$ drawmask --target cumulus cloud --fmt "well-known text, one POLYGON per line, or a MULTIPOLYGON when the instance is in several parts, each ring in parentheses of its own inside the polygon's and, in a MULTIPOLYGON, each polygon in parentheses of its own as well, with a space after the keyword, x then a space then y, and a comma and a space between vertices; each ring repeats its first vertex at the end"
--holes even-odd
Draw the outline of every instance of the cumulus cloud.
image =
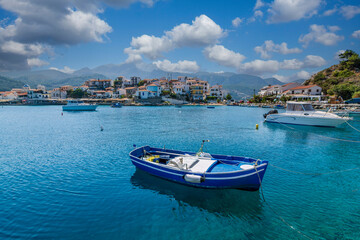
POLYGON ((308 18, 316 14, 319 7, 322 1, 320 0, 314 0, 310 1, 306 0, 291 0, 293 1, 285 0, 275 0, 270 4, 270 8, 268 9, 269 17, 266 23, 277 23, 294 21, 299 20, 303 18, 308 18))
POLYGON ((305 68, 314 68, 325 65, 326 61, 322 57, 313 55, 307 55, 303 61, 296 59, 285 60, 281 62, 274 60, 261 60, 257 59, 249 62, 243 63, 245 57, 241 54, 228 49, 221 45, 214 45, 206 48, 203 52, 206 57, 211 61, 215 62, 223 66, 235 68, 238 72, 259 75, 266 73, 274 73, 282 69, 285 70, 297 70, 305 68))
POLYGON ((356 30, 358 31, 354 31, 351 36, 354 38, 360 39, 360 30, 356 30))
POLYGON ((285 76, 276 74, 272 76, 280 81, 285 83, 290 82, 296 80, 302 79, 306 80, 310 78, 311 76, 312 75, 308 72, 303 70, 289 76, 285 76))
POLYGON ((344 38, 343 36, 337 35, 333 32, 341 29, 336 26, 332 26, 328 27, 328 31, 324 25, 318 25, 314 24, 310 26, 310 32, 304 36, 300 36, 299 41, 299 42, 303 43, 303 47, 307 47, 310 42, 314 41, 327 46, 335 45, 338 42, 343 40, 344 38))
POLYGON ((75 70, 70 68, 71 67, 66 66, 65 65, 63 69, 60 69, 55 67, 51 67, 48 69, 59 71, 64 73, 73 74, 71 73, 75 72, 75 70))
POLYGON ((171 31, 166 31, 164 35, 160 37, 145 35, 132 39, 130 46, 123 51, 130 56, 126 61, 131 63, 132 59, 138 60, 139 56, 143 55, 151 59, 161 58, 163 53, 181 47, 188 47, 205 46, 216 43, 221 37, 225 36, 224 30, 211 19, 205 15, 201 15, 189 24, 183 23, 174 27, 171 31))
POLYGON ((242 18, 236 17, 236 18, 232 20, 232 23, 233 27, 239 27, 241 23, 242 23, 244 19, 242 18))
POLYGON ((154 65, 161 70, 169 72, 173 72, 190 73, 198 72, 200 68, 197 63, 196 61, 187 61, 189 60, 178 61, 177 63, 173 63, 168 60, 164 59, 166 60, 153 62, 154 65))
POLYGON ((254 10, 258 9, 264 6, 265 5, 263 1, 262 3, 262 0, 257 0, 255 6, 254 5, 254 10))
POLYGON ((15 17, 14 21, 8 24, 7 21, 1 21, 0 28, 0 71, 23 69, 40 65, 38 59, 42 54, 47 53, 43 48, 49 48, 56 45, 74 45, 86 42, 102 42, 112 30, 107 22, 100 18, 99 14, 104 11, 103 7, 107 6, 120 7, 125 7, 135 2, 140 2, 150 7, 156 0, 66 0, 57 1, 39 0, 34 1, 22 0, 0 0, 0 7, 5 10, 12 13, 15 17))
POLYGON ((31 67, 39 67, 44 66, 49 64, 49 63, 38 58, 30 58, 28 59, 27 60, 27 64, 31 67))
POLYGON ((360 7, 356 6, 348 5, 349 6, 344 6, 340 8, 340 12, 346 19, 350 19, 354 17, 355 15, 360 14, 360 7))
POLYGON ((280 44, 276 44, 271 40, 267 40, 260 46, 258 46, 254 48, 255 52, 260 53, 262 58, 267 59, 271 57, 270 52, 275 52, 280 53, 285 55, 286 54, 298 53, 302 52, 302 50, 298 48, 290 48, 290 50, 287 46, 287 43, 284 42, 280 44))
POLYGON ((263 12, 259 10, 257 10, 255 11, 253 16, 247 20, 247 23, 251 23, 254 22, 259 19, 263 17, 263 12))
POLYGON ((230 50, 221 45, 214 45, 212 46, 206 47, 203 52, 206 57, 210 60, 215 62, 223 66, 232 67, 236 68, 236 69, 240 68, 241 64, 241 62, 246 58, 243 55, 230 50))
POLYGON ((333 7, 335 8, 327 10, 323 13, 323 16, 330 16, 334 14, 334 13, 338 11, 337 7, 333 7))

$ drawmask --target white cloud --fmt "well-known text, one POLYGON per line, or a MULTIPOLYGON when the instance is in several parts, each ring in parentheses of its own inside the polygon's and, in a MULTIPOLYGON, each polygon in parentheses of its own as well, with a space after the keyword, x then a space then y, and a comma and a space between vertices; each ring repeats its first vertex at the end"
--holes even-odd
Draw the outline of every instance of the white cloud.
POLYGON ((235 27, 239 27, 241 23, 242 23, 244 19, 242 18, 236 17, 236 18, 232 20, 232 25, 235 27))
POLYGON ((239 70, 242 72, 250 74, 260 75, 264 73, 273 73, 278 71, 280 67, 280 65, 278 61, 272 60, 265 60, 267 61, 257 59, 250 62, 245 63, 240 66, 239 70))
POLYGON ((262 58, 267 59, 271 57, 269 53, 270 52, 275 52, 280 53, 285 55, 286 54, 298 53, 302 52, 302 50, 298 48, 290 48, 290 50, 287 46, 287 43, 284 42, 280 44, 276 44, 271 40, 267 40, 260 46, 258 46, 254 48, 255 52, 260 53, 262 58))
POLYGON ((74 45, 86 42, 102 42, 112 30, 111 26, 107 22, 100 18, 105 6, 120 7, 125 7, 136 2, 140 2, 147 6, 152 6, 156 0, 65 0, 58 1, 40 0, 33 1, 25 0, 0 0, 0 8, 11 13, 15 19, 12 23, 6 20, 0 22, 0 48, 6 51, 0 50, 0 71, 5 70, 10 70, 27 69, 32 66, 35 66, 36 58, 45 53, 50 54, 44 48, 48 49, 56 45, 74 45))
POLYGON ((263 12, 259 10, 257 10, 255 11, 253 16, 247 20, 247 23, 255 22, 256 20, 262 18, 263 16, 263 12))
POLYGON ((360 39, 360 30, 356 30, 358 31, 354 31, 351 36, 354 38, 360 39))
POLYGON ((42 46, 44 45, 36 44, 25 44, 13 41, 9 40, 11 41, 6 41, 2 43, 1 47, 0 47, 3 52, 27 56, 38 56, 42 54, 42 53, 46 51, 46 47, 42 46))
POLYGON ((73 74, 71 73, 75 72, 75 70, 70 68, 71 67, 66 66, 65 65, 63 69, 60 69, 55 67, 51 67, 48 69, 59 71, 64 73, 73 74))
POLYGON ((339 60, 340 60, 339 55, 345 52, 345 50, 339 50, 335 53, 334 58, 334 59, 339 60))
POLYGON ((335 45, 338 42, 343 40, 344 38, 343 36, 337 35, 333 32, 332 31, 335 31, 339 29, 341 29, 336 26, 331 26, 327 28, 330 30, 330 32, 326 29, 324 25, 318 25, 314 24, 310 26, 310 33, 307 34, 303 36, 300 36, 299 41, 299 42, 303 43, 303 47, 307 47, 310 42, 313 41, 320 43, 327 46, 335 45))
POLYGON ((232 67, 236 68, 237 70, 241 65, 241 63, 245 58, 246 57, 239 53, 235 53, 235 52, 228 49, 221 45, 214 45, 212 46, 206 47, 203 52, 206 57, 210 60, 215 62, 223 66, 232 67))
POLYGON ((249 62, 243 63, 244 58, 246 57, 241 54, 228 49, 221 45, 213 45, 215 46, 210 46, 204 49, 203 53, 209 60, 217 63, 223 66, 235 68, 239 72, 251 74, 260 75, 266 73, 274 73, 281 69, 288 70, 295 70, 305 68, 315 68, 321 66, 327 63, 322 57, 318 56, 310 55, 306 56, 303 61, 296 59, 285 60, 281 62, 274 60, 261 60, 257 59, 249 62))
POLYGON ((303 18, 308 18, 316 14, 319 7, 322 1, 320 0, 314 0, 310 1, 306 0, 274 0, 271 4, 268 12, 270 16, 267 21, 267 23, 277 23, 294 21, 299 20, 303 18))
POLYGON ((168 60, 159 61, 161 60, 152 63, 155 65, 156 65, 156 67, 164 71, 169 72, 174 72, 189 73, 198 72, 200 68, 197 63, 196 61, 186 61, 188 60, 179 61, 176 63, 172 63, 168 60))
POLYGON ((187 46, 202 46, 215 43, 222 37, 226 35, 222 28, 218 25, 211 19, 205 15, 201 15, 195 18, 191 25, 183 23, 179 25, 174 27, 171 31, 166 32, 166 36, 178 47, 187 46))
POLYGON ((49 64, 49 63, 38 58, 30 58, 28 59, 27 60, 27 64, 31 67, 39 67, 44 66, 49 64))
POLYGON ((254 5, 254 10, 258 9, 264 6, 265 4, 261 1, 263 0, 257 0, 255 6, 254 5))
POLYGON ((287 60, 284 60, 284 61, 280 63, 281 69, 293 70, 302 68, 304 64, 303 62, 297 59, 291 59, 287 60))
POLYGON ((334 14, 334 13, 338 11, 337 7, 332 8, 334 9, 330 9, 324 12, 323 15, 324 16, 330 16, 334 14))
POLYGON ((324 66, 326 64, 326 60, 323 58, 319 56, 313 55, 307 55, 304 61, 304 68, 314 68, 324 66))
POLYGON ((303 70, 289 76, 285 76, 276 74, 272 76, 280 81, 285 83, 290 82, 296 80, 302 79, 306 80, 310 78, 311 76, 312 75, 308 72, 303 70))
POLYGON ((125 48, 124 51, 125 53, 129 54, 129 56, 128 61, 133 60, 137 60, 141 59, 141 54, 142 54, 151 59, 156 59, 160 57, 162 57, 162 52, 167 52, 173 49, 174 48, 174 44, 173 43, 168 37, 164 36, 160 38, 158 37, 146 35, 142 35, 142 36, 136 38, 132 38, 131 45, 131 47, 125 48))
POLYGON ((355 15, 360 14, 360 7, 356 6, 348 5, 349 6, 344 6, 340 8, 340 12, 346 19, 350 19, 354 17, 355 15))
POLYGON ((129 55, 127 62, 131 62, 133 59, 138 60, 139 56, 143 55, 151 59, 161 58, 163 53, 181 47, 188 47, 205 46, 216 43, 221 37, 225 36, 224 30, 206 15, 201 15, 195 18, 191 25, 184 23, 174 27, 171 31, 167 31, 163 36, 159 37, 144 35, 136 38, 132 38, 131 47, 127 48, 123 51, 129 55))

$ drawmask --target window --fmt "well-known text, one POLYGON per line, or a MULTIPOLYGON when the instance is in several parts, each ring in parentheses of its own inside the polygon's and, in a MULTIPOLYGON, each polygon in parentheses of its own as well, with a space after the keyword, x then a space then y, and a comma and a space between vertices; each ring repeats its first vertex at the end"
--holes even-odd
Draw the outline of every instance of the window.
POLYGON ((305 110, 306 111, 314 111, 314 110, 311 104, 304 104, 303 107, 305 110))

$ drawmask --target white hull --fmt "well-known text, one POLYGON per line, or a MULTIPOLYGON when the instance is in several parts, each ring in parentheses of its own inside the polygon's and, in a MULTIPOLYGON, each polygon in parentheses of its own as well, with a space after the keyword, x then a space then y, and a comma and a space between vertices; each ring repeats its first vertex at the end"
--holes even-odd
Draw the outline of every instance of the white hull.
POLYGON ((63 111, 95 111, 97 107, 97 105, 75 105, 71 106, 63 106, 63 111))
POLYGON ((265 121, 270 122, 286 124, 303 125, 311 126, 328 127, 337 127, 342 124, 349 120, 349 118, 342 118, 335 115, 336 116, 314 116, 308 115, 292 114, 282 113, 280 114, 271 114, 266 117, 265 121))

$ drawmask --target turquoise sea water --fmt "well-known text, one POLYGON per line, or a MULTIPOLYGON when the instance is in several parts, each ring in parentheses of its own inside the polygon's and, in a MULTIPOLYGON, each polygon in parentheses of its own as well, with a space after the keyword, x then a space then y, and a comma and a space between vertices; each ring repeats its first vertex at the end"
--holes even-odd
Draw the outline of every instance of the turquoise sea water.
MULTIPOLYGON (((295 228, 314 239, 360 239, 360 170, 348 171, 317 176, 289 173, 269 165, 263 181, 263 192, 268 205, 263 200, 260 192, 249 192, 238 190, 205 190, 179 185, 154 177, 135 169, 128 156, 134 145, 149 145, 189 151, 198 151, 202 139, 211 139, 206 145, 206 151, 221 154, 247 156, 267 160, 274 165, 294 171, 316 173, 330 172, 360 167, 360 144, 330 139, 337 138, 360 141, 360 134, 347 126, 339 129, 308 127, 297 127, 290 129, 279 124, 263 123, 262 115, 270 109, 231 107, 217 107, 211 110, 204 107, 125 107, 118 109, 99 107, 97 112, 66 112, 61 116, 61 106, 15 107, 6 106, 0 109, 0 239, 228 239, 306 239, 301 235, 283 223, 278 215, 295 228), (255 124, 259 124, 259 130, 255 130, 255 124)), ((360 117, 352 125, 360 129, 360 117)))

